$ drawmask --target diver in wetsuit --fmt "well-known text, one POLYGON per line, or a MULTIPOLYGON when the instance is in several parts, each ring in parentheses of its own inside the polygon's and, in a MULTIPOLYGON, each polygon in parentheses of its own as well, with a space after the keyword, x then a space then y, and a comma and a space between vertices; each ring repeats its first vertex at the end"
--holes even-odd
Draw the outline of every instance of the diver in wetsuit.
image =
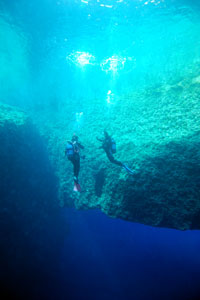
POLYGON ((113 138, 110 136, 109 135, 105 129, 104 132, 104 138, 102 139, 97 138, 98 141, 102 142, 102 146, 99 148, 103 148, 110 162, 125 168, 127 172, 131 173, 132 174, 134 173, 131 169, 127 167, 128 166, 120 161, 119 161, 114 158, 113 154, 116 153, 116 144, 113 138))
MULTIPOLYGON (((67 146, 65 150, 65 155, 67 155, 68 159, 72 162, 73 166, 74 176, 74 191, 80 191, 81 189, 78 181, 78 177, 80 169, 80 149, 84 149, 84 146, 80 143, 78 141, 78 136, 74 135, 72 136, 72 140, 67 142, 67 146)), ((85 156, 81 157, 84 158, 85 158, 85 156)))

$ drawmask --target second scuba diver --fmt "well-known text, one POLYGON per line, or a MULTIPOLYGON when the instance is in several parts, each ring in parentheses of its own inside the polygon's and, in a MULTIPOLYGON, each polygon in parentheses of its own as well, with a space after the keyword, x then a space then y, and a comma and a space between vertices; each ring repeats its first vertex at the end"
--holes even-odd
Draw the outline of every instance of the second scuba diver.
POLYGON ((115 152, 116 154, 116 144, 113 138, 110 136, 109 135, 105 129, 104 131, 104 138, 102 139, 97 138, 98 141, 102 142, 102 146, 99 148, 103 148, 110 162, 120 166, 126 169, 126 171, 132 174, 134 173, 128 166, 120 161, 116 160, 113 155, 115 152))
MULTIPOLYGON (((72 140, 67 142, 67 145, 65 151, 65 155, 67 155, 68 159, 72 162, 73 166, 74 176, 74 191, 79 192, 81 191, 81 188, 78 179, 78 177, 80 169, 80 149, 84 149, 84 146, 79 143, 78 138, 79 137, 74 134, 72 137, 72 140)), ((85 158, 84 156, 81 158, 85 158)))

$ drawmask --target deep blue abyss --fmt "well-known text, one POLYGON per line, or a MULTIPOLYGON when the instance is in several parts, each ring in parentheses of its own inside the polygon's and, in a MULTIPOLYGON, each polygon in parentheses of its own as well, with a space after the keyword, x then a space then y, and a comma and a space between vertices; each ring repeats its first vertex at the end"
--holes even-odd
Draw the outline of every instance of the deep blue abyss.
POLYGON ((62 256, 62 270, 64 285, 68 287, 68 291, 71 299, 109 299, 113 300, 132 299, 137 300, 156 299, 175 299, 199 299, 200 291, 199 285, 200 277, 200 259, 199 255, 200 243, 200 236, 199 231, 192 231, 184 232, 173 230, 154 228, 146 226, 108 218, 100 212, 96 211, 79 212, 71 210, 66 210, 66 214, 67 218, 70 223, 70 229, 69 236, 66 238, 62 256))

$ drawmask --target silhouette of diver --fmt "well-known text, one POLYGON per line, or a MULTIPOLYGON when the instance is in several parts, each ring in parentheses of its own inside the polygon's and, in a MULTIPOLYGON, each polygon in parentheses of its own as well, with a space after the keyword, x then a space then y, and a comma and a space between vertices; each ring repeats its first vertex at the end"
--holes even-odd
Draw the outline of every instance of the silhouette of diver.
POLYGON ((126 169, 126 171, 132 174, 134 173, 128 166, 120 161, 116 160, 113 155, 115 152, 116 154, 116 144, 113 138, 110 136, 109 135, 105 129, 104 132, 104 138, 102 139, 97 138, 98 141, 102 142, 102 144, 100 148, 103 148, 110 162, 114 164, 118 165, 126 169))
MULTIPOLYGON (((78 177, 80 169, 80 149, 84 149, 84 146, 79 143, 78 140, 78 136, 76 136, 75 133, 72 137, 72 140, 67 142, 67 145, 65 151, 65 155, 67 155, 68 159, 72 162, 73 166, 74 178, 74 191, 81 191, 81 188, 78 179, 78 177)), ((81 157, 84 158, 85 158, 85 156, 81 157)))

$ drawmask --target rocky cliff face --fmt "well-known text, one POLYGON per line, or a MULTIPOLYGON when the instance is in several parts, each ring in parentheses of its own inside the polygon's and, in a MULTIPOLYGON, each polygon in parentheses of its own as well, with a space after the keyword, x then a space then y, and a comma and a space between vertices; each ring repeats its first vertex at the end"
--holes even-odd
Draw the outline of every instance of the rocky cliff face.
MULTIPOLYGON (((50 166, 48 163, 48 156, 45 147, 44 142, 40 137, 38 133, 28 118, 26 114, 10 106, 0 105, 0 145, 1 177, 0 188, 1 198, 6 206, 10 203, 13 206, 17 209, 20 208, 21 200, 24 205, 33 200, 32 206, 36 205, 38 193, 38 191, 45 201, 46 193, 49 188, 48 183, 49 178, 47 179, 45 175, 50 175, 53 181, 53 173, 50 166), (25 195, 27 195, 30 201, 25 201, 25 195), (17 197, 18 201, 14 203, 11 201, 17 197)), ((53 194, 56 195, 56 177, 52 190, 53 194)))
POLYGON ((199 103, 200 81, 198 76, 193 78, 191 74, 191 77, 182 81, 169 83, 128 94, 113 100, 113 104, 108 104, 105 99, 96 99, 92 100, 82 99, 81 108, 83 112, 81 121, 76 119, 74 108, 77 103, 69 103, 64 107, 63 112, 53 124, 49 122, 43 130, 49 141, 49 149, 60 180, 60 204, 67 206, 75 205, 75 207, 82 209, 98 208, 110 216, 154 226, 169 227, 183 230, 200 228, 200 139, 199 120, 200 116, 199 103), (74 131, 76 131, 85 147, 84 153, 87 159, 81 161, 80 182, 83 188, 81 195, 72 192, 73 177, 71 164, 64 156, 65 141, 70 138, 74 131), (109 162, 103 150, 99 149, 100 144, 96 139, 96 135, 100 136, 104 127, 115 138, 117 145, 116 159, 125 162, 137 172, 132 176, 127 174, 125 170, 109 162))
POLYGON ((12 107, 0 104, 0 224, 1 232, 0 245, 1 253, 0 262, 1 268, 0 277, 1 283, 3 288, 0 293, 4 293, 4 299, 14 299, 13 296, 22 298, 25 297, 24 292, 28 296, 32 286, 32 281, 35 281, 36 292, 39 285, 46 284, 51 277, 51 269, 56 261, 58 256, 59 247, 61 247, 63 230, 63 223, 58 215, 57 192, 57 180, 53 173, 46 149, 43 141, 27 117, 24 113, 12 107), (45 277, 46 271, 48 274, 48 279, 45 277))

